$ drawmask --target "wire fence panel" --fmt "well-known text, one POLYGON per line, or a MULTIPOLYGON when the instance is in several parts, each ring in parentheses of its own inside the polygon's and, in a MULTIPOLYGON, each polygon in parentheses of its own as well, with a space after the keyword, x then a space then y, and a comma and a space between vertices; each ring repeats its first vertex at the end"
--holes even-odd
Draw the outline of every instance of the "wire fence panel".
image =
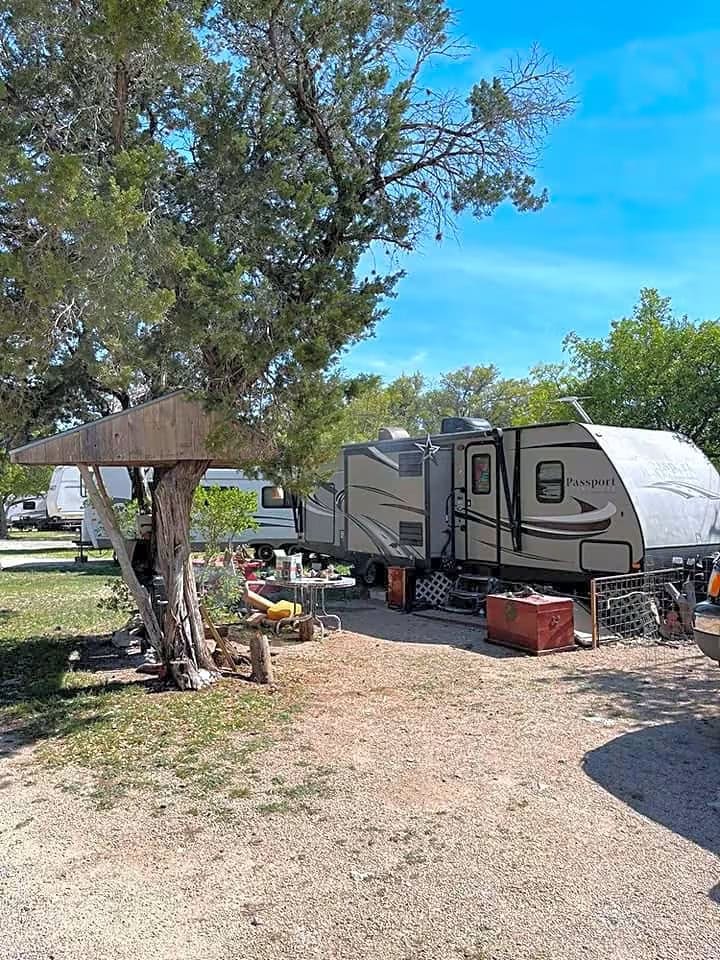
POLYGON ((689 580, 687 571, 680 567, 597 578, 591 584, 591 610, 594 644, 620 640, 650 643, 667 642, 692 642, 692 611, 695 604, 695 584, 689 580))

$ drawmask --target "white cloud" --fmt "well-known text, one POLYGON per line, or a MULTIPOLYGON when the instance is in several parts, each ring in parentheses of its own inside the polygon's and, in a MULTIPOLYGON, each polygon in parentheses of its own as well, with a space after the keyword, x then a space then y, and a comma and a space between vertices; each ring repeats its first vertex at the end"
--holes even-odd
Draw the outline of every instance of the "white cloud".
POLYGON ((365 353, 364 345, 360 344, 350 350, 342 366, 351 371, 371 371, 381 375, 386 380, 392 380, 403 374, 410 374, 423 367, 428 359, 428 352, 424 350, 418 350, 406 358, 401 351, 389 357, 370 354, 365 353))
POLYGON ((699 103, 716 99, 720 90, 720 76, 718 70, 718 50, 720 46, 720 31, 710 30, 680 35, 636 38, 619 47, 580 60, 577 66, 578 74, 585 79, 583 101, 601 87, 604 93, 604 111, 615 116, 620 112, 636 114, 659 105, 690 98, 699 103))
MULTIPOLYGON (((424 266, 426 272, 441 273, 450 284, 453 278, 472 279, 497 286, 506 285, 555 293, 586 294, 594 296, 614 298, 618 292, 636 293, 642 286, 653 285, 653 278, 657 272, 656 266, 584 257, 564 252, 555 252, 510 248, 474 247, 450 256, 445 254, 428 259, 424 266)), ((684 270, 665 271, 663 275, 664 282, 671 285, 683 283, 687 278, 684 270)))

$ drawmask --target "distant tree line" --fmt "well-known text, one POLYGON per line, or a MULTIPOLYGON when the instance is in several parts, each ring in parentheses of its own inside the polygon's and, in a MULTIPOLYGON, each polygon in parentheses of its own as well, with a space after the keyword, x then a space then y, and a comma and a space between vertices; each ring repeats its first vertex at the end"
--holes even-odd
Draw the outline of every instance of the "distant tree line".
MULTIPOLYGON (((680 431, 699 445, 713 461, 720 464, 720 415, 716 398, 720 375, 720 323, 715 320, 696 321, 673 313, 671 300, 652 288, 645 288, 629 316, 613 321, 605 338, 583 338, 573 331, 564 338, 566 362, 534 366, 525 377, 506 378, 494 364, 468 365, 432 379, 420 371, 405 373, 389 382, 370 373, 349 379, 335 373, 338 390, 345 398, 327 419, 328 427, 318 435, 315 425, 309 425, 306 435, 298 422, 296 443, 314 444, 316 462, 333 460, 341 444, 375 437, 381 426, 402 426, 413 435, 438 432, 444 416, 479 416, 500 427, 575 418, 578 414, 561 398, 576 395, 596 423, 680 431)), ((24 468, 0 464, 0 493, 8 504, 15 497, 38 491, 37 472, 31 475, 24 468)), ((53 410, 49 402, 44 412, 53 410)))
POLYGON ((536 365, 524 378, 506 378, 494 364, 469 365, 431 379, 419 371, 404 374, 385 384, 378 376, 366 376, 357 385, 355 395, 349 399, 335 435, 346 442, 375 436, 380 425, 404 426, 411 434, 439 431, 443 416, 478 416, 499 427, 577 418, 575 410, 560 398, 577 395, 595 423, 677 431, 695 441, 714 461, 720 461, 720 409, 717 395, 720 382, 720 324, 717 320, 696 321, 673 313, 670 297, 664 297, 655 289, 645 287, 629 316, 613 321, 605 338, 584 338, 572 331, 564 338, 565 363, 536 365))

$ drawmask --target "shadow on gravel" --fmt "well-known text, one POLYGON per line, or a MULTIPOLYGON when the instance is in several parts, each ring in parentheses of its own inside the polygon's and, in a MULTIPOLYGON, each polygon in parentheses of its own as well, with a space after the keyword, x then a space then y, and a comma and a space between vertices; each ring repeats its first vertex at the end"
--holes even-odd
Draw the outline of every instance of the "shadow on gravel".
POLYGON ((693 715, 707 713, 711 716, 720 711, 714 708, 720 703, 720 670, 716 668, 695 648, 688 647, 687 653, 669 662, 662 658, 662 650, 657 660, 649 652, 647 662, 630 668, 623 663, 623 648, 617 648, 617 667, 593 667, 592 651, 581 658, 582 669, 565 670, 568 661, 555 660, 548 664, 549 675, 537 679, 535 683, 561 688, 567 694, 588 698, 592 704, 592 712, 600 711, 604 715, 654 723, 663 723, 674 720, 683 720, 693 715), (605 705, 599 706, 597 702, 598 695, 608 700, 605 705))
MULTIPOLYGON (((583 765, 585 773, 606 790, 639 813, 716 855, 720 855, 720 718, 688 718, 627 733, 586 754, 583 765)), ((714 899, 720 899, 719 885, 708 894, 714 899)))
POLYGON ((83 564, 77 563, 73 560, 55 560, 40 562, 30 560, 10 566, 2 566, 2 558, 0 558, 0 566, 3 578, 10 577, 14 574, 33 573, 60 573, 64 572, 81 575, 110 577, 119 575, 119 565, 107 560, 94 560, 83 564))

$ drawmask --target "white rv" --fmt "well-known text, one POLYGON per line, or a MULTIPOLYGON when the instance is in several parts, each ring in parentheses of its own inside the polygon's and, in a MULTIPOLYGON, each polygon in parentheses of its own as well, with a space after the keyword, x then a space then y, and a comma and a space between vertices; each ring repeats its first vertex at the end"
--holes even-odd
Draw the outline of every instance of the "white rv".
POLYGON ((571 422, 499 429, 482 422, 450 418, 439 435, 416 439, 383 430, 378 441, 347 445, 330 480, 304 501, 301 517, 303 547, 353 562, 369 583, 383 566, 391 564, 431 568, 449 564, 470 571, 547 582, 582 582, 593 576, 665 567, 683 558, 703 556, 720 549, 720 474, 702 452, 688 439, 676 433, 571 422))
MULTIPOLYGON (((278 496, 279 490, 265 479, 247 479, 240 471, 231 469, 209 469, 202 479, 201 486, 237 487, 257 493, 258 508, 255 518, 259 525, 257 530, 242 531, 234 538, 236 542, 252 545, 258 558, 266 561, 272 559, 274 548, 295 548, 297 535, 292 502, 289 495, 278 496)), ((131 497, 131 484, 128 470, 120 467, 102 467, 101 472, 108 493, 114 501, 120 503, 129 501, 131 497)), ((83 528, 83 540, 97 548, 106 548, 110 546, 101 522, 91 505, 83 496, 84 505, 83 528)), ((191 540, 196 546, 201 544, 199 535, 191 531, 191 540)))
POLYGON ((24 530, 32 529, 45 530, 48 525, 48 517, 45 495, 30 495, 16 499, 6 510, 7 524, 9 528, 24 530))
POLYGON ((82 489, 80 474, 77 467, 69 466, 58 466, 53 471, 49 488, 46 497, 48 527, 54 529, 80 529, 83 517, 84 493, 82 489))

